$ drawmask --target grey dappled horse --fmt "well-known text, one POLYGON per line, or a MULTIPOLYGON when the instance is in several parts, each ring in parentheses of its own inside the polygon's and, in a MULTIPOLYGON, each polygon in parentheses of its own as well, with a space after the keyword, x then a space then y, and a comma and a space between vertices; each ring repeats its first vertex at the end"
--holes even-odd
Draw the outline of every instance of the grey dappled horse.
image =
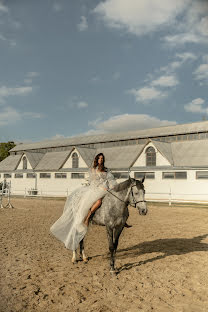
MULTIPOLYGON (((143 187, 144 177, 142 181, 131 178, 116 185, 113 189, 106 194, 102 201, 102 205, 95 212, 93 216, 93 223, 99 225, 106 226, 108 240, 109 244, 110 256, 110 271, 115 273, 114 262, 115 264, 114 256, 116 252, 120 235, 128 218, 129 214, 128 209, 128 205, 133 206, 138 209, 140 214, 145 216, 147 213, 147 208, 145 198, 144 199, 145 194, 144 185, 143 187)), ((84 245, 83 240, 80 243, 80 254, 84 262, 88 262, 84 252, 84 245)), ((73 255, 72 262, 76 262, 76 251, 73 251, 73 255)))

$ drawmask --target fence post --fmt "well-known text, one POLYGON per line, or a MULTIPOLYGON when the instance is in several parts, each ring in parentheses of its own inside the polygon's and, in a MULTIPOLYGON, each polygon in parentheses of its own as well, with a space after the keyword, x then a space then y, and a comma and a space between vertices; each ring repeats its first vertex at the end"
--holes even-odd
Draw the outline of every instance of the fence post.
POLYGON ((171 206, 171 188, 170 186, 169 197, 169 206, 171 206))
POLYGON ((26 187, 25 189, 24 198, 26 198, 26 187))

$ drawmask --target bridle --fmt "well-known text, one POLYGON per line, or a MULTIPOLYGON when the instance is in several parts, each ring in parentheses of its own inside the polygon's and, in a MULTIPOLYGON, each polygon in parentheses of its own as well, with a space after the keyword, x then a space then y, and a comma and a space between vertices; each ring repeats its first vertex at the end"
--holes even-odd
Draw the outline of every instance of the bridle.
POLYGON ((136 201, 133 193, 133 187, 137 185, 135 183, 133 186, 132 184, 130 189, 131 195, 133 199, 133 203, 132 203, 129 201, 125 201, 120 198, 111 192, 112 191, 107 190, 107 192, 111 194, 113 196, 120 200, 122 202, 126 204, 128 203, 128 204, 134 208, 136 208, 136 205, 141 202, 146 203, 146 200, 142 200, 136 201))
MULTIPOLYGON (((146 203, 146 200, 143 200, 135 201, 135 198, 133 192, 133 187, 137 185, 135 184, 133 185, 131 185, 131 191, 130 189, 131 195, 132 197, 134 202, 133 203, 135 209, 136 207, 136 205, 141 202, 146 203)), ((133 207, 132 205, 133 204, 129 202, 129 204, 133 207)))

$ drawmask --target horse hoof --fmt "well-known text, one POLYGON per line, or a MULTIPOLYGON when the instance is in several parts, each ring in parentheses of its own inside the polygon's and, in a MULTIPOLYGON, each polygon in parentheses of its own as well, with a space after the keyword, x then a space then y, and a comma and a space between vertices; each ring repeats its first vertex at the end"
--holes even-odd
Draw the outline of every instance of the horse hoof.
POLYGON ((86 263, 88 263, 88 258, 83 258, 83 262, 86 263))
POLYGON ((76 264, 77 262, 77 260, 76 259, 72 259, 72 264, 76 264))
POLYGON ((116 270, 114 269, 110 269, 110 274, 112 275, 116 275, 116 270))

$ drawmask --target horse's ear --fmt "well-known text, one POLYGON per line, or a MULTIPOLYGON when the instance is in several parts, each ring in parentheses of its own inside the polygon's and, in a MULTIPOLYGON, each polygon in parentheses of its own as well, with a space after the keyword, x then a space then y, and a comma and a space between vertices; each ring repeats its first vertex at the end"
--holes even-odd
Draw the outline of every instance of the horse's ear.
POLYGON ((141 181, 141 183, 144 183, 145 179, 145 175, 144 175, 141 181))

